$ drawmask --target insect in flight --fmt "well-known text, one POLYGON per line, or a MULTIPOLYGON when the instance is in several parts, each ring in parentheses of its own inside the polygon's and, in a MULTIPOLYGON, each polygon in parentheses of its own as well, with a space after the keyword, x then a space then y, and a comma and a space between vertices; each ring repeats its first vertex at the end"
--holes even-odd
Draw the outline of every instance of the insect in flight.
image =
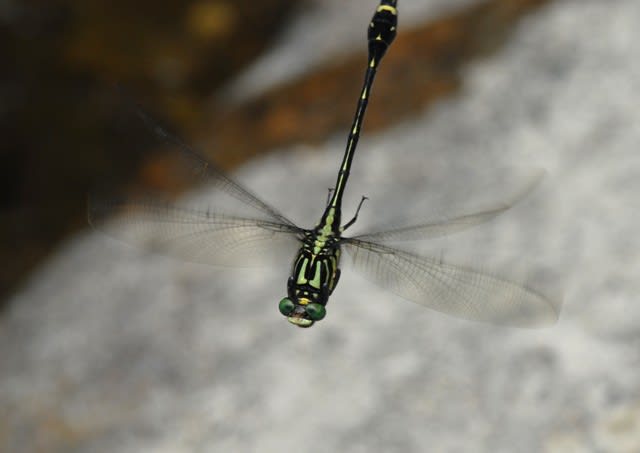
MULTIPOLYGON (((296 244, 297 252, 287 284, 287 295, 279 302, 279 311, 294 325, 307 328, 325 317, 327 303, 340 278, 341 250, 347 251, 355 268, 373 281, 403 297, 424 306, 459 317, 502 324, 527 326, 554 322, 558 315, 555 304, 539 292, 505 278, 471 268, 446 262, 439 257, 422 256, 387 245, 393 241, 432 238, 452 234, 491 220, 513 206, 531 187, 510 199, 483 211, 444 220, 349 237, 342 236, 344 232, 356 222, 361 207, 366 197, 362 198, 353 217, 343 225, 341 205, 372 86, 379 64, 396 35, 397 17, 397 0, 381 0, 368 28, 368 61, 364 82, 335 186, 318 224, 312 230, 299 227, 275 209, 221 172, 180 139, 161 128, 143 112, 138 111, 139 115, 162 141, 177 147, 190 162, 193 170, 209 184, 230 196, 251 211, 251 215, 237 216, 215 209, 189 209, 155 201, 111 201, 89 200, 89 222, 98 229, 105 229, 107 219, 118 213, 122 220, 130 219, 137 232, 155 238, 155 244, 162 252, 190 261, 218 265, 229 265, 227 258, 265 246, 266 250, 278 240, 296 244)), ((136 242, 117 230, 110 233, 129 242, 136 242)))

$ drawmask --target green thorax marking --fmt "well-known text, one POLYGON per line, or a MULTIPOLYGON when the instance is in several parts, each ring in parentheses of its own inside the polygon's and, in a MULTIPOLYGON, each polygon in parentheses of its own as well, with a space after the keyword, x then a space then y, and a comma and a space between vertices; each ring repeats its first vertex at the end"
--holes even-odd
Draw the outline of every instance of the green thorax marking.
POLYGON ((324 284, 328 286, 329 291, 332 291, 335 285, 336 273, 338 268, 340 253, 339 249, 331 249, 325 250, 325 253, 318 255, 312 253, 307 247, 303 247, 300 252, 294 264, 295 285, 301 286, 308 285, 312 291, 320 291, 324 284))

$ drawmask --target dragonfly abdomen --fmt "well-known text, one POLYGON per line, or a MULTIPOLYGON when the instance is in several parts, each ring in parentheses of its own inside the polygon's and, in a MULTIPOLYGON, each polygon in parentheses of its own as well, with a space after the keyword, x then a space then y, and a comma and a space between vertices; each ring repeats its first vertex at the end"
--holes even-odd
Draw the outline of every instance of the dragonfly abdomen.
POLYGON ((383 0, 377 9, 375 14, 372 19, 368 32, 369 53, 376 63, 382 58, 388 48, 395 38, 397 30, 397 17, 396 0, 383 0))

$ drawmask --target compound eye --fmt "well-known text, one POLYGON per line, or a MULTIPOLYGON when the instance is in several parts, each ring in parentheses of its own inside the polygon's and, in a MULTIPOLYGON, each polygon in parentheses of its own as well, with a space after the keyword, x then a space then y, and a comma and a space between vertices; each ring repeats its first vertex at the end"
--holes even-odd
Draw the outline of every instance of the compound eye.
POLYGON ((295 306, 294 302, 290 299, 285 297, 279 303, 279 310, 283 315, 287 316, 291 314, 294 310, 295 306))
POLYGON ((311 303, 305 306, 305 310, 310 319, 314 321, 318 321, 324 318, 326 314, 326 310, 324 306, 318 303, 311 303))

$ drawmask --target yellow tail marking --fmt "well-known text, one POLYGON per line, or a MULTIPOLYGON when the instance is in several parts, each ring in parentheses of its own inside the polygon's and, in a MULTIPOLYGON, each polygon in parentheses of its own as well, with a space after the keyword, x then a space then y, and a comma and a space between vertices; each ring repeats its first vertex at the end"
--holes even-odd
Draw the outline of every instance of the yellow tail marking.
POLYGON ((387 11, 394 15, 397 15, 397 10, 396 8, 389 5, 380 5, 377 10, 377 12, 386 11, 387 11))

